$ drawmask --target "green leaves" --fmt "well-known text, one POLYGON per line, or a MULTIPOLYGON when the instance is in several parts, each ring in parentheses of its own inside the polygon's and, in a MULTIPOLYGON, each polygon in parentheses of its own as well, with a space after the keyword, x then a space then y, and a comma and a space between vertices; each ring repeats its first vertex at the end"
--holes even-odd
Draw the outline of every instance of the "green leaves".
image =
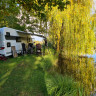
POLYGON ((62 10, 60 11, 64 10, 64 7, 65 9, 67 5, 71 3, 69 1, 59 0, 22 0, 24 1, 20 0, 17 0, 17 2, 23 6, 23 8, 29 12, 31 12, 35 13, 36 12, 38 17, 42 19, 40 20, 46 20, 45 6, 48 5, 48 9, 51 10, 53 6, 58 6, 58 9, 62 10))

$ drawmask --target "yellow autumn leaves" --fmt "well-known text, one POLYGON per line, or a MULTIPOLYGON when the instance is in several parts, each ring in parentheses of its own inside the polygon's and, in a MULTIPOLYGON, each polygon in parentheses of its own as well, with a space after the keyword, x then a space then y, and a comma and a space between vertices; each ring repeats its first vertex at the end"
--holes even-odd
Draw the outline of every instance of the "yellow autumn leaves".
MULTIPOLYGON (((66 7, 68 8, 63 11, 61 11, 57 8, 59 7, 53 7, 51 11, 50 11, 48 15, 49 16, 50 26, 51 24, 50 29, 50 35, 53 35, 51 36, 50 36, 52 40, 53 42, 54 40, 56 47, 57 45, 57 49, 58 53, 60 51, 59 48, 59 42, 61 42, 60 39, 61 38, 60 33, 62 25, 62 22, 64 22, 64 27, 63 25, 64 30, 63 34, 62 34, 64 38, 63 39, 64 42, 63 45, 64 50, 69 52, 70 50, 70 52, 75 51, 75 53, 80 55, 81 54, 85 54, 87 53, 92 54, 93 50, 92 52, 94 45, 94 34, 93 30, 91 30, 90 18, 91 18, 90 14, 90 10, 88 6, 86 5, 84 5, 76 3, 73 5, 69 5, 66 7)), ((70 54, 72 54, 71 52, 70 54)), ((91 6, 90 7, 91 9, 91 6)))
MULTIPOLYGON (((81 58, 76 58, 76 56, 80 56, 86 54, 93 54, 94 52, 95 35, 93 30, 92 27, 91 21, 91 17, 90 13, 92 5, 92 1, 88 0, 70 0, 71 4, 66 7, 68 8, 63 10, 65 11, 61 11, 58 9, 58 5, 57 7, 53 7, 51 11, 48 12, 48 16, 50 24, 49 33, 50 39, 54 46, 55 47, 57 48, 57 52, 61 54, 62 54, 62 58, 66 58, 64 59, 66 60, 62 61, 64 69, 64 73, 65 72, 73 76, 75 79, 80 81, 80 84, 83 84, 85 87, 86 92, 90 90, 90 91, 94 89, 94 79, 95 75, 94 70, 94 66, 93 59, 81 58), (66 59, 67 57, 67 61, 66 59)), ((48 9, 47 5, 46 7, 46 11, 48 9)))

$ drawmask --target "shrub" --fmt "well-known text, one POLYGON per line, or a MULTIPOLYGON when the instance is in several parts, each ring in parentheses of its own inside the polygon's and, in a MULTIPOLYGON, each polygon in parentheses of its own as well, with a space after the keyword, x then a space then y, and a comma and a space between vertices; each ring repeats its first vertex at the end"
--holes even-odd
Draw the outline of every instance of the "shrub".
POLYGON ((47 76, 46 81, 47 90, 49 95, 52 96, 83 96, 84 94, 83 87, 80 87, 78 82, 75 82, 72 77, 67 76, 63 76, 59 74, 56 73, 55 76, 51 75, 48 76, 48 74, 45 76, 47 76))

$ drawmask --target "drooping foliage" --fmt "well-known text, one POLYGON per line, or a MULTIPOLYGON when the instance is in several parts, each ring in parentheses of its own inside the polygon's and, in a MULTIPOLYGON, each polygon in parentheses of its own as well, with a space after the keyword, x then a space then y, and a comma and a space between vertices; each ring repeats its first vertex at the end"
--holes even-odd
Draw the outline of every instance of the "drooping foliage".
POLYGON ((94 72, 94 64, 92 59, 89 60, 89 59, 82 56, 80 55, 89 54, 93 54, 94 52, 94 39, 95 35, 93 30, 92 28, 90 11, 92 6, 92 1, 88 0, 70 0, 71 4, 66 7, 68 8, 63 11, 59 10, 58 7, 59 6, 54 7, 53 6, 51 11, 48 10, 48 6, 46 6, 46 10, 48 11, 48 15, 50 22, 50 27, 49 34, 51 42, 53 42, 54 47, 56 47, 59 54, 59 62, 58 62, 61 72, 62 73, 66 73, 74 77, 75 79, 80 81, 82 85, 83 84, 84 84, 86 92, 89 92, 89 90, 93 90, 94 88, 95 73, 94 72))
POLYGON ((57 51, 59 52, 59 49, 62 50, 58 47, 62 46, 64 54, 80 54, 78 55, 89 53, 87 54, 92 54, 94 49, 93 50, 94 46, 94 33, 92 29, 91 31, 91 21, 90 17, 91 18, 90 14, 91 2, 90 0, 85 2, 86 1, 79 2, 79 0, 78 1, 77 3, 73 3, 71 0, 71 5, 67 6, 67 9, 64 11, 60 11, 57 7, 53 7, 49 15, 50 23, 51 27, 50 25, 50 34, 53 34, 49 36, 54 40, 52 40, 57 47, 57 51))

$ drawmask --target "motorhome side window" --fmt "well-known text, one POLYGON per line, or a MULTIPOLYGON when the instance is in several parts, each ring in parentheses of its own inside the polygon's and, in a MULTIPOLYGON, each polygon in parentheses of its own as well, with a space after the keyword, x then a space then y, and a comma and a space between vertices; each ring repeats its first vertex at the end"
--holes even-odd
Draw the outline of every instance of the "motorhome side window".
POLYGON ((6 36, 10 36, 10 32, 6 32, 6 36))
POLYGON ((16 42, 21 42, 21 37, 16 37, 16 42))
POLYGON ((7 42, 7 47, 11 47, 11 43, 9 42, 7 42))

